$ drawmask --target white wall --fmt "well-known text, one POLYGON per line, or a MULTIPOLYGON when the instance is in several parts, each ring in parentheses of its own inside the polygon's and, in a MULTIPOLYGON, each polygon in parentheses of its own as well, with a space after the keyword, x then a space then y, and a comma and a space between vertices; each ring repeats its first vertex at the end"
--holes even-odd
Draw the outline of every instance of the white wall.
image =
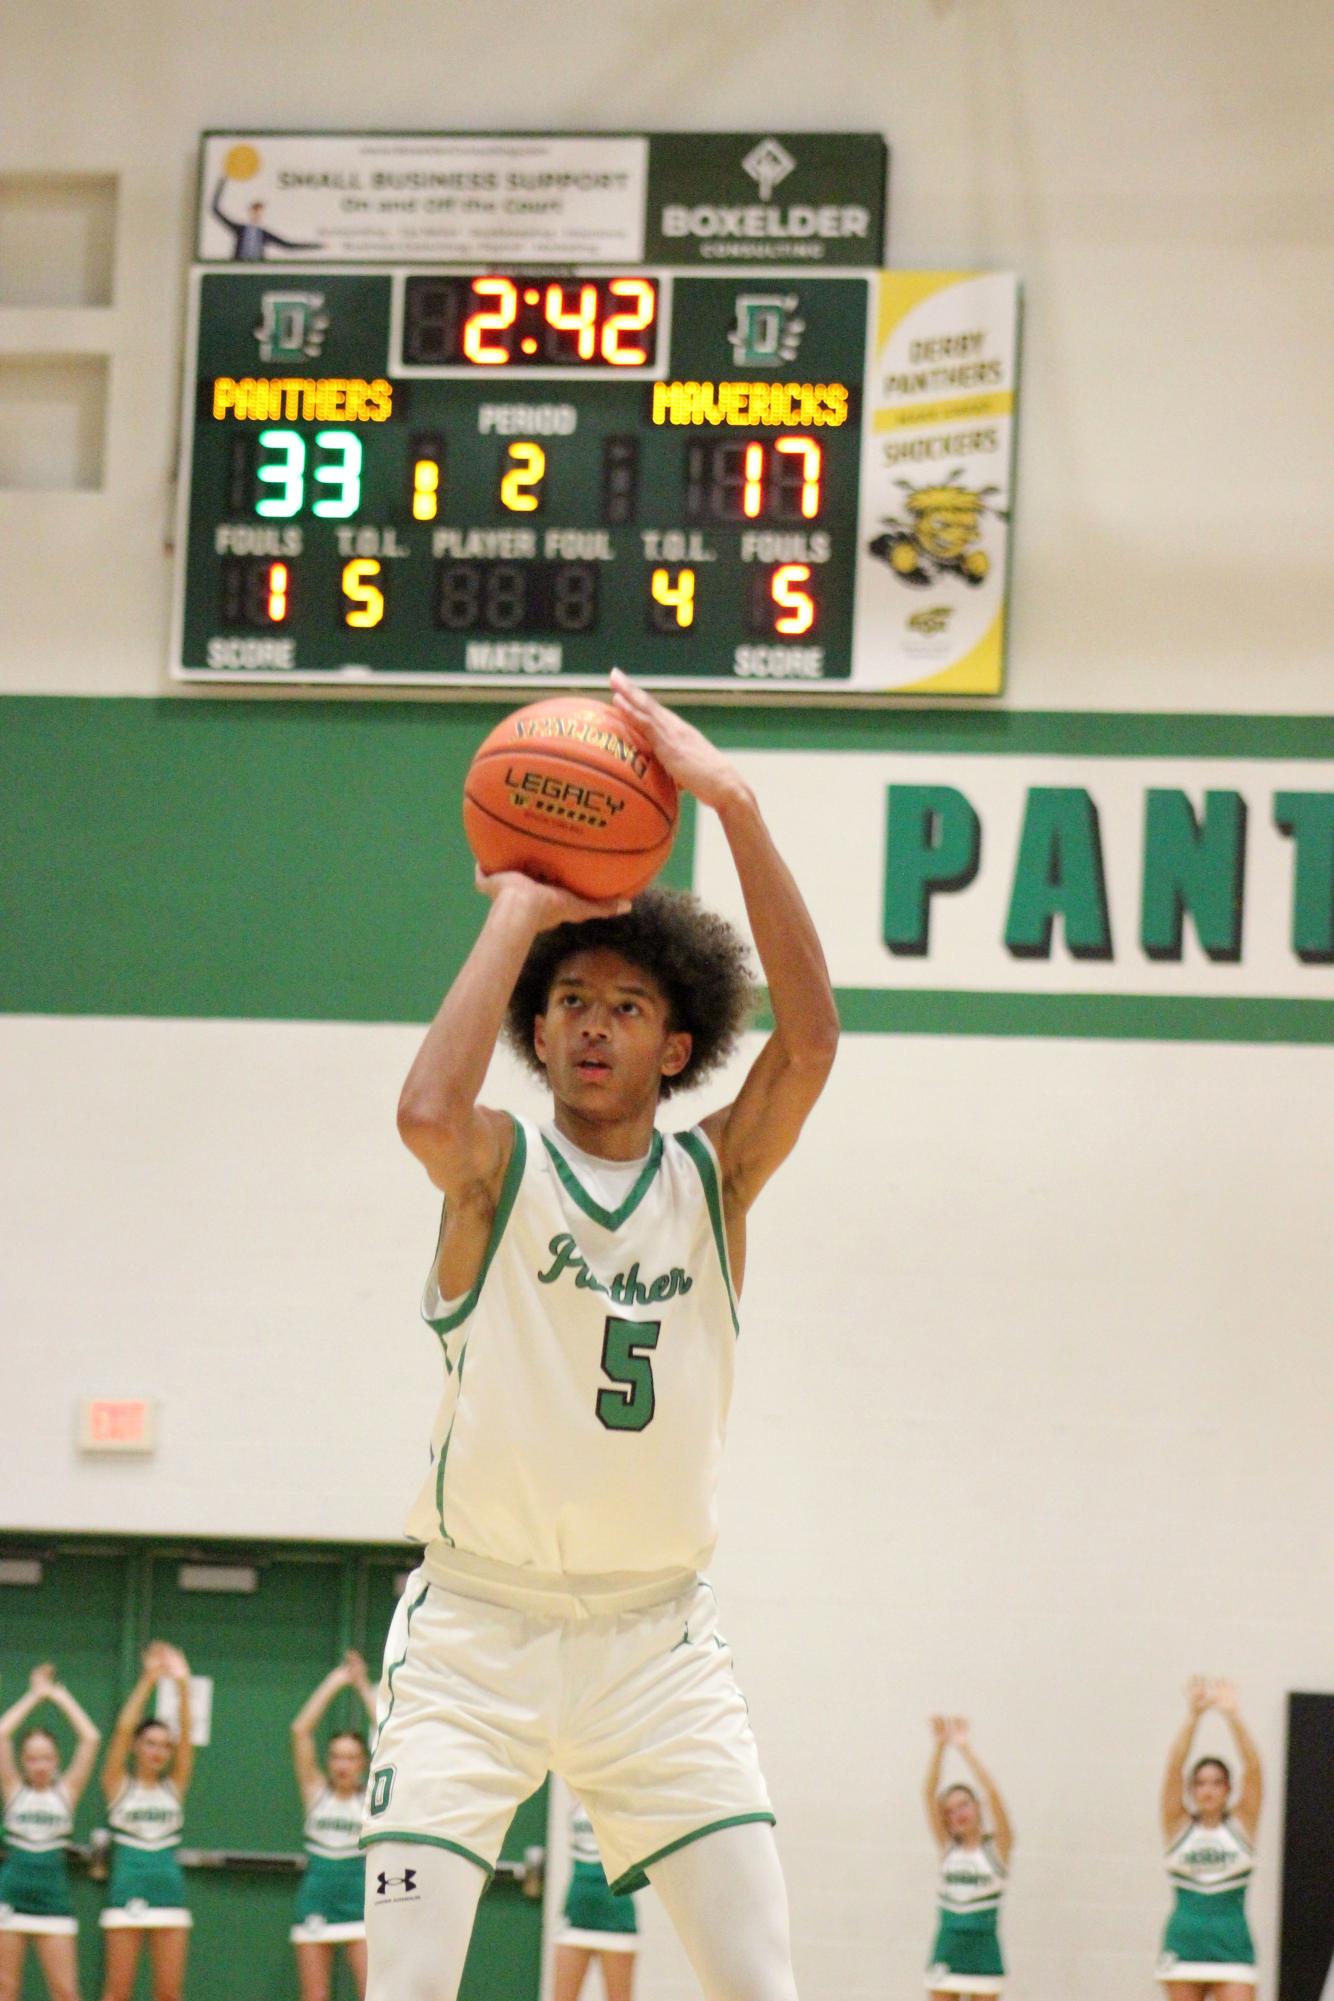
MULTIPOLYGON (((1016 2001, 1128 2001, 1150 1992, 1147 1972, 1165 1897, 1156 1856, 1156 1787, 1183 1680, 1196 1669, 1236 1676, 1269 1767, 1256 1929, 1273 1966, 1284 1691, 1327 1684, 1334 1653, 1329 1438, 1334 1379, 1329 1337, 1328 1121, 1314 1118, 1328 1066, 1318 1050, 851 1037, 800 1149, 756 1211, 716 1578, 779 1812, 805 1997, 834 2001, 912 1992, 928 1941, 931 1859, 917 1801, 931 1709, 968 1712, 1009 1797, 1021 1841, 1008 1921, 1016 2001)), ((415 1292, 435 1229, 433 1195, 392 1134, 392 1101, 417 1035, 400 1027, 11 1019, 5 1028, 2 1323, 17 1369, 7 1401, 6 1517, 30 1525, 363 1538, 394 1535, 419 1476, 440 1378, 434 1342, 415 1320, 415 1292), (162 1448, 151 1465, 81 1463, 72 1445, 76 1393, 161 1395, 162 1448)), ((692 1993, 648 1898, 644 2001, 692 1993)), ((531 1102, 511 1063, 500 1063, 489 1095, 531 1102)))
POLYGON ((367 0, 350 16, 250 0, 201 12, 170 0, 71 0, 62 8, 18 8, 6 25, 0 171, 113 172, 121 181, 114 304, 102 314, 0 313, 0 353, 56 343, 113 353, 107 488, 103 495, 0 495, 0 689, 150 694, 163 687, 169 566, 162 547, 175 445, 179 339, 196 133, 205 126, 488 128, 874 129, 892 145, 890 256, 898 266, 1016 268, 1027 290, 1010 698, 1026 707, 1310 710, 1325 707, 1329 692, 1319 532, 1331 435, 1324 335, 1331 277, 1322 63, 1331 30, 1319 0, 1291 0, 1259 17, 1249 0, 1107 0, 1095 8, 1070 0, 825 0, 736 0, 729 6, 571 0, 564 5, 367 0))

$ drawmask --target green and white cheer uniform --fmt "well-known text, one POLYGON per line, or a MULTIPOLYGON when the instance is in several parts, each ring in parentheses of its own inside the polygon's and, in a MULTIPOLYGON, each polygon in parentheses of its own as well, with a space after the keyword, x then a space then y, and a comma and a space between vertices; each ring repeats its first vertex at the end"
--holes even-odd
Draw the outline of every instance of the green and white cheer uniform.
POLYGON ((184 1877, 176 1854, 183 1827, 183 1806, 177 1790, 168 1779, 149 1784, 128 1777, 108 1810, 107 1823, 112 1835, 112 1861, 107 1901, 100 1918, 102 1928, 150 1929, 188 1928, 193 1922, 186 1906, 184 1877))
POLYGON ((711 1590, 698 1576, 716 1541, 715 1491, 733 1381, 737 1317, 725 1243, 717 1155, 701 1130, 654 1138, 642 1163, 608 1162, 580 1153, 550 1127, 515 1120, 513 1149, 478 1281, 464 1299, 442 1302, 431 1278, 422 1310, 443 1346, 446 1387, 432 1439, 433 1465, 410 1514, 407 1533, 428 1546, 389 1629, 364 1843, 405 1838, 438 1842, 491 1869, 514 1809, 552 1768, 586 1805, 614 1890, 640 1887, 646 1863, 720 1826, 774 1818, 711 1590))
POLYGON ((612 1893, 604 1871, 591 1822, 582 1807, 575 1807, 570 1824, 572 1874, 563 1909, 563 1921, 555 1936, 555 1943, 602 1951, 634 1953, 639 1945, 637 1918, 633 1898, 612 1893))
POLYGON ((65 1847, 72 1834, 73 1812, 63 1787, 58 1783, 38 1789, 21 1784, 4 1809, 3 1826, 7 1855, 0 1872, 0 1932, 72 1936, 77 1930, 70 1890, 65 1847))
POLYGON ((1247 1886, 1254 1867, 1253 1847, 1230 1816, 1211 1829, 1192 1821, 1167 1851, 1167 1870, 1176 1894, 1156 1972, 1159 1981, 1227 1982, 1255 1986, 1257 1958, 1244 1907, 1247 1886))
POLYGON ((365 1802, 364 1790, 342 1796, 326 1785, 312 1802, 305 1816, 303 1838, 308 1863, 297 1896, 294 1924, 289 1935, 293 1942, 335 1944, 364 1938, 365 1864, 358 1847, 365 1802))
POLYGON ((927 1989, 952 1994, 995 1996, 1002 1992, 1005 1971, 999 1943, 998 1916, 1008 1873, 990 1837, 974 1848, 953 1843, 942 1856, 938 1884, 939 1923, 926 1978, 927 1989))

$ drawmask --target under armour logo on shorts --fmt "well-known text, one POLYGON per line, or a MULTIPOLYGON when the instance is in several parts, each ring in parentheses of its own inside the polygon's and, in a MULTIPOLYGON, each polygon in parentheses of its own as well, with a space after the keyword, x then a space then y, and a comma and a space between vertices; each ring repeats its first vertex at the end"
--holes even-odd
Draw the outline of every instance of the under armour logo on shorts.
POLYGON ((383 1872, 378 1872, 377 1881, 378 1885, 377 1894, 382 1897, 386 1896, 390 1887, 402 1887, 406 1895, 414 1892, 415 1888, 416 1872, 409 1867, 402 1876, 392 1877, 383 1872))

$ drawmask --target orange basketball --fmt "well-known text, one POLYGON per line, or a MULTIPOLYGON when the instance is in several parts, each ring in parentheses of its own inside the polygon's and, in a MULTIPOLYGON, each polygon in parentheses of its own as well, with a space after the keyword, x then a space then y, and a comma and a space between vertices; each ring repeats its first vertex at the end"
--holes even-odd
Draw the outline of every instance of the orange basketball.
POLYGON ((484 873, 517 869, 594 901, 633 896, 650 882, 670 852, 678 815, 677 786, 649 749, 613 707, 593 699, 565 696, 531 704, 508 715, 479 746, 464 783, 463 820, 468 845, 484 873))

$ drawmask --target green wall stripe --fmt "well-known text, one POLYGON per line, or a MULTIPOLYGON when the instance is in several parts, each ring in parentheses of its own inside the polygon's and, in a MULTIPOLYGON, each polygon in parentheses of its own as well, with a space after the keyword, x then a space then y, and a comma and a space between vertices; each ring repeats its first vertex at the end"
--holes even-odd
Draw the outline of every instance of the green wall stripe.
POLYGON ((1076 756, 1334 758, 1334 716, 1219 715, 1091 711, 787 709, 768 711, 701 707, 687 714, 722 748, 730 750, 801 750, 1076 756))
MULTIPOLYGON (((1334 1000, 1089 994, 1054 995, 989 991, 840 988, 834 993, 844 1034, 975 1035, 1168 1041, 1334 1043, 1334 1000)), ((762 1006, 756 1025, 771 1029, 773 1016, 762 1006)))
MULTIPOLYGON (((464 773, 476 744, 512 705, 166 698, 151 700, 0 696, 0 1010, 33 1013, 424 1022, 434 1011, 482 919, 458 812, 464 773)), ((1334 758, 1334 718, 975 712, 757 710, 699 707, 687 711, 722 747, 1050 755, 1334 758)), ((1331 1040, 1328 1002, 907 992, 854 989, 839 996, 851 1032, 1143 1035, 1231 1040, 1331 1040)), ((689 803, 665 880, 690 881, 696 823, 689 803)))

